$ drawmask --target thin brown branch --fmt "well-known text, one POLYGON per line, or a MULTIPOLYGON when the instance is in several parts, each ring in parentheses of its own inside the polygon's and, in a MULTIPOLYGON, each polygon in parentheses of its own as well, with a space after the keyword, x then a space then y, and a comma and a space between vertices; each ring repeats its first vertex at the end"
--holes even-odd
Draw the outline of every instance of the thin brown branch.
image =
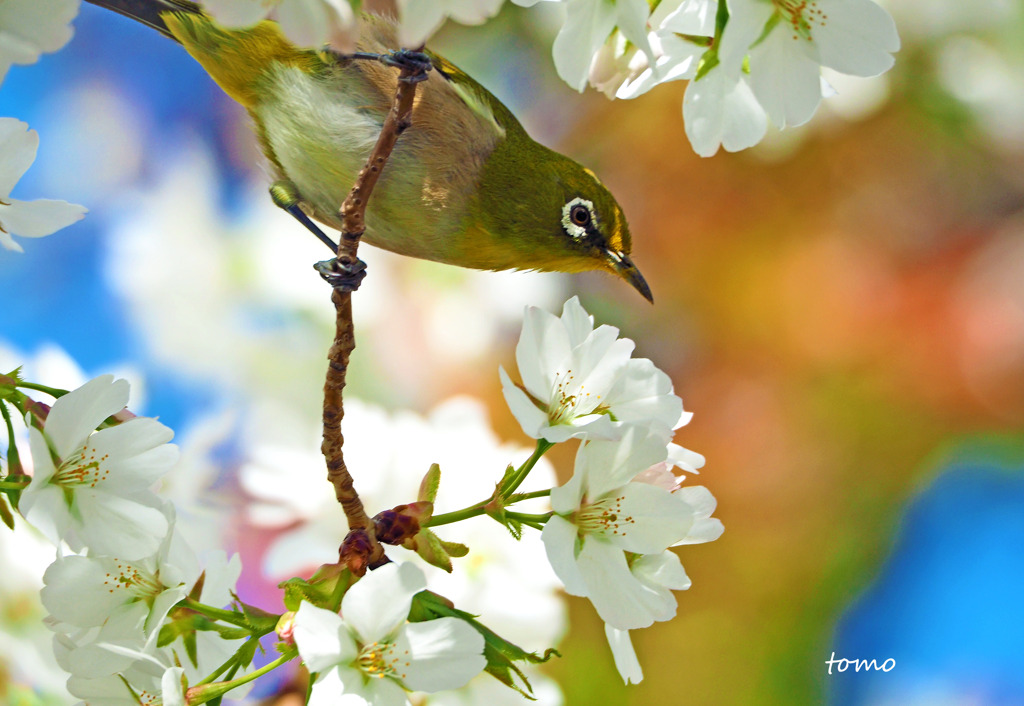
MULTIPOLYGON (((382 547, 375 537, 373 523, 366 512, 344 460, 341 422, 344 415, 342 391, 345 385, 350 355, 355 346, 350 289, 336 286, 332 295, 336 310, 336 335, 328 353, 329 365, 324 389, 322 450, 328 470, 328 479, 335 488, 336 497, 346 515, 350 531, 341 548, 341 558, 358 576, 371 568, 387 561, 382 547)), ((340 210, 343 226, 336 260, 331 263, 336 272, 358 263, 356 255, 360 239, 365 230, 365 213, 374 188, 401 133, 410 125, 416 82, 405 80, 423 69, 402 67, 392 107, 387 116, 376 144, 340 210)))

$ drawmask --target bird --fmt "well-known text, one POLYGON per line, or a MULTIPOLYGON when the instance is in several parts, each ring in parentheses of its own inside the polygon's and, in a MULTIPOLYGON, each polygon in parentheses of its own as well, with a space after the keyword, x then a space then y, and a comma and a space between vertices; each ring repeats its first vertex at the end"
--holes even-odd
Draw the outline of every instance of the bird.
MULTIPOLYGON (((479 270, 604 271, 622 278, 653 304, 652 291, 631 258, 632 237, 622 207, 593 171, 532 139, 512 112, 485 87, 441 56, 423 48, 432 69, 418 86, 409 128, 402 133, 368 204, 364 240, 371 245, 408 256, 479 270)), ((340 206, 376 142, 394 96, 398 73, 385 62, 365 60, 367 56, 388 57, 400 49, 394 19, 363 13, 355 49, 351 55, 325 48, 300 48, 291 43, 271 19, 243 29, 226 29, 190 0, 86 0, 140 22, 182 45, 229 97, 246 109, 274 180, 269 192, 276 203, 325 239, 313 221, 341 231, 340 206)))

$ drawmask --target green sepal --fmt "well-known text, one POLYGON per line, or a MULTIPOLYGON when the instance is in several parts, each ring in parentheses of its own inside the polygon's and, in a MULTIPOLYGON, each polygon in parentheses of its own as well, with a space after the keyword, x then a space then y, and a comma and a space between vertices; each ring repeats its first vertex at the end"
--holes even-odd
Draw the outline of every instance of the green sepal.
MULTIPOLYGON (((486 514, 506 528, 515 540, 519 541, 522 536, 522 530, 523 526, 521 522, 511 517, 507 514, 504 502, 496 497, 485 508, 486 514)), ((512 470, 511 465, 508 469, 512 470)))
POLYGON ((297 577, 287 580, 277 585, 284 590, 284 606, 291 611, 297 611, 304 600, 316 606, 336 612, 340 609, 341 598, 353 582, 352 574, 347 568, 337 564, 327 564, 320 567, 308 581, 297 577))
POLYGON ((439 464, 433 463, 421 481, 418 496, 418 501, 434 503, 439 489, 441 474, 439 464))
POLYGON ((193 667, 198 668, 197 631, 190 631, 181 635, 187 656, 193 667))
POLYGON ((484 656, 487 661, 486 671, 505 685, 531 700, 535 700, 528 679, 515 662, 525 662, 531 664, 539 664, 547 662, 554 656, 561 656, 559 652, 553 648, 549 648, 542 655, 530 652, 506 640, 479 622, 474 615, 458 609, 447 599, 429 591, 422 591, 414 596, 412 608, 409 617, 410 622, 421 622, 442 617, 452 617, 462 620, 470 625, 484 637, 484 656))
POLYGON ((748 48, 749 51, 753 49, 764 41, 775 27, 779 24, 782 19, 781 15, 776 10, 766 22, 764 27, 760 35, 748 48))
POLYGON ((238 668, 245 669, 250 665, 254 659, 257 649, 262 649, 258 638, 253 637, 245 642, 238 650, 235 655, 235 663, 238 668))
POLYGON ((23 382, 20 374, 21 368, 20 366, 6 375, 0 374, 0 400, 9 399, 15 394, 17 385, 23 382))
POLYGON ((9 529, 14 530, 14 518, 8 505, 5 494, 0 493, 0 519, 9 529))
POLYGON ((693 80, 695 82, 700 80, 715 67, 720 63, 717 51, 717 47, 712 47, 703 53, 698 63, 698 67, 693 80))
POLYGON ((456 542, 451 542, 438 538, 444 551, 451 557, 457 558, 461 558, 469 554, 469 547, 463 544, 456 542))
POLYGON ((496 498, 500 496, 500 492, 510 478, 516 473, 517 469, 511 464, 509 464, 506 469, 501 479, 497 484, 493 497, 496 498))
POLYGON ((451 561, 451 557, 459 558, 467 555, 469 551, 468 546, 454 542, 448 542, 441 539, 431 530, 424 528, 410 541, 403 544, 406 548, 411 549, 427 562, 432 565, 451 573, 453 569, 451 561))
POLYGON ((274 632, 281 616, 242 602, 233 592, 232 594, 234 599, 246 621, 250 630, 250 633, 258 637, 274 632))

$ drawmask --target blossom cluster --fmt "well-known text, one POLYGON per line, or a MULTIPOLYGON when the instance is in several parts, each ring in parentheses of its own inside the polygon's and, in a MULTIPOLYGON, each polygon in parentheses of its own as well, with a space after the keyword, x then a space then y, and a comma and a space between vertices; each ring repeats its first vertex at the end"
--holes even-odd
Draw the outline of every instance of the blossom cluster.
MULTIPOLYGON (((406 624, 415 596, 427 586, 422 570, 411 564, 388 564, 344 591, 341 614, 305 600, 283 619, 267 614, 262 620, 238 601, 241 611, 221 608, 237 601, 234 589, 242 568, 239 559, 215 550, 201 561, 175 526, 175 509, 152 488, 178 461, 171 430, 154 419, 133 416, 127 409, 128 383, 106 374, 60 396, 50 408, 17 400, 26 409, 33 472, 17 503, 22 516, 57 546, 57 557, 43 574, 42 598, 58 664, 69 674, 67 690, 88 705, 123 706, 140 703, 169 706, 206 702, 216 687, 237 697, 262 670, 245 673, 259 636, 282 624, 279 665, 299 654, 316 677, 310 703, 334 704, 343 696, 353 703, 406 704, 405 690, 435 691, 460 687, 486 667, 483 635, 462 618, 447 616, 406 624), (237 628, 200 627, 206 617, 225 620, 237 628), (214 684, 226 671, 230 681, 214 684)), ((13 395, 20 379, 5 375, 5 395, 13 395)))
POLYGON ((131 704, 143 697, 166 706, 184 703, 184 685, 219 666, 234 649, 231 643, 200 633, 194 660, 187 659, 183 638, 161 641, 161 630, 173 608, 188 596, 214 606, 228 605, 242 566, 238 559, 216 551, 202 560, 177 531, 173 506, 152 491, 152 486, 176 464, 179 450, 170 442, 173 431, 152 418, 135 417, 127 411, 129 384, 106 374, 56 399, 41 425, 29 419, 28 428, 33 470, 31 480, 20 495, 19 512, 57 546, 57 557, 43 575, 42 602, 49 614, 47 624, 54 633, 54 650, 58 663, 69 674, 68 691, 88 703, 131 704))
POLYGON ((677 609, 673 591, 687 589, 691 584, 676 554, 668 547, 716 540, 724 530, 720 521, 711 517, 717 502, 703 486, 683 486, 673 467, 692 473, 704 465, 703 457, 671 442, 674 430, 690 421, 667 375, 656 368, 650 360, 630 358, 634 342, 618 337, 618 330, 605 324, 597 327, 575 297, 566 302, 561 318, 535 308, 527 309, 523 333, 515 353, 523 385, 516 385, 504 370, 500 370, 505 398, 525 433, 550 444, 576 437, 581 440, 570 481, 550 492, 553 513, 541 532, 549 561, 569 594, 588 598, 606 625, 606 634, 621 676, 628 682, 638 683, 643 677, 628 632, 673 618, 677 609))
MULTIPOLYGON (((635 98, 661 83, 688 78, 689 82, 682 105, 686 132, 696 153, 711 157, 720 147, 733 152, 756 145, 765 135, 769 121, 779 128, 802 125, 813 116, 822 98, 835 93, 822 76, 822 67, 853 76, 874 77, 886 72, 894 63, 892 55, 901 46, 895 25, 888 12, 872 0, 665 0, 649 3, 645 0, 619 0, 607 3, 588 0, 550 0, 566 4, 566 19, 554 43, 554 61, 560 76, 579 91, 588 83, 612 98, 635 98)), ((519 4, 530 6, 539 0, 513 0, 519 4)))

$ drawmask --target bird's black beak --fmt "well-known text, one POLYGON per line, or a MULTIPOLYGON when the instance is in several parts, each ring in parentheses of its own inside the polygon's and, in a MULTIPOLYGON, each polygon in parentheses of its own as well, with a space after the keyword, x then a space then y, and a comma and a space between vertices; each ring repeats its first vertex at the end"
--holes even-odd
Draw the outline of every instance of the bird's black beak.
POLYGON ((630 284, 646 299, 653 304, 653 297, 649 287, 644 278, 630 258, 626 254, 610 250, 606 250, 606 255, 609 263, 615 273, 630 284))

